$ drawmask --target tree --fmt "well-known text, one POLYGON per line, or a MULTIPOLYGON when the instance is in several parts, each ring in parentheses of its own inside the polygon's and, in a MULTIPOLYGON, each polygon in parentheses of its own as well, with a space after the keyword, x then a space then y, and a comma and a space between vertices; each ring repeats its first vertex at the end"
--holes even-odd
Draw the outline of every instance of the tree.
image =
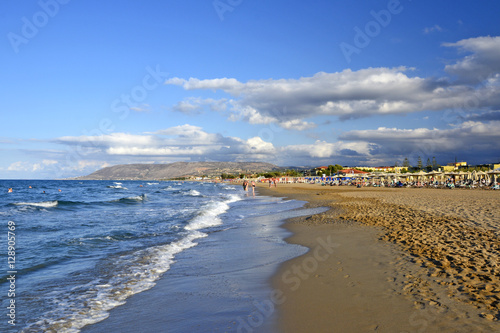
POLYGON ((436 160, 436 159, 434 156, 432 159, 432 165, 433 169, 437 169, 438 167, 436 160))
POLYGON ((298 171, 294 170, 285 170, 284 175, 286 176, 295 177, 299 177, 300 175, 300 173, 298 171))
POLYGON ((328 165, 328 169, 329 175, 330 177, 334 172, 335 174, 335 166, 333 165, 328 165))
POLYGON ((408 168, 410 167, 410 165, 409 161, 407 157, 406 156, 403 162, 403 167, 408 168))
POLYGON ((422 161, 420 156, 418 156, 417 167, 418 169, 422 169, 423 166, 422 161))
POLYGON ((430 158, 427 159, 426 167, 428 170, 429 172, 432 168, 432 166, 430 158))

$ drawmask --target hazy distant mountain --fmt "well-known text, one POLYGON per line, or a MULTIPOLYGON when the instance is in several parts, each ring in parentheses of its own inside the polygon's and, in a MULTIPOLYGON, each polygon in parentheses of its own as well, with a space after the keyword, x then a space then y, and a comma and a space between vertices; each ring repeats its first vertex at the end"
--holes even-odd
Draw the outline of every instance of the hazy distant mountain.
POLYGON ((143 180, 166 179, 189 176, 200 176, 204 175, 213 176, 219 176, 223 173, 232 174, 264 172, 281 169, 277 166, 269 163, 253 162, 176 162, 168 164, 132 164, 118 165, 101 169, 89 175, 75 178, 81 180, 143 180))

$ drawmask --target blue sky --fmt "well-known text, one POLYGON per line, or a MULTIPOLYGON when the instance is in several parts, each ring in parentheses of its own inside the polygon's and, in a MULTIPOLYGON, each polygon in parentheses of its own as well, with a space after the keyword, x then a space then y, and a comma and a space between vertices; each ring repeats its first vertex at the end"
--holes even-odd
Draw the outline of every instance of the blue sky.
POLYGON ((335 164, 350 165, 392 165, 408 157, 414 164, 419 156, 424 160, 434 157, 443 165, 456 158, 474 163, 500 162, 500 2, 491 0, 479 3, 471 1, 274 1, 246 0, 124 1, 40 0, 36 1, 3 1, 0 5, 1 91, 0 178, 60 178, 84 175, 105 166, 129 163, 167 163, 177 161, 264 161, 286 166, 335 164))

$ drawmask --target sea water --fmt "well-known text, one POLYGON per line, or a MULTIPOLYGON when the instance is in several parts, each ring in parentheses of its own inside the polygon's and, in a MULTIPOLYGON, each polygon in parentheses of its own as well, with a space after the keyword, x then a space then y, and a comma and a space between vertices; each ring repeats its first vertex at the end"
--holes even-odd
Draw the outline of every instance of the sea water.
MULTIPOLYGON (((2 180, 0 184, 0 216, 3 234, 0 238, 2 275, 0 289, 4 317, 0 322, 0 332, 79 332, 83 327, 104 321, 115 308, 125 304, 130 297, 152 289, 164 275, 177 265, 186 281, 194 266, 198 275, 211 276, 227 271, 245 271, 245 265, 266 265, 266 258, 242 264, 236 254, 228 253, 228 246, 219 246, 223 242, 229 244, 230 237, 245 237, 246 251, 257 246, 264 251, 266 246, 250 244, 249 239, 261 240, 265 244, 273 244, 268 250, 275 254, 268 257, 274 265, 306 251, 298 247, 282 252, 278 259, 275 250, 287 245, 277 233, 266 234, 265 225, 256 225, 250 221, 259 221, 259 217, 300 207, 301 203, 276 199, 257 197, 242 191, 241 187, 218 183, 189 182, 103 181, 40 181, 2 180), (9 221, 15 224, 15 297, 9 297, 9 276, 7 242, 9 221), (15 327, 9 322, 7 306, 15 299, 15 327), (187 254, 201 243, 203 252, 195 256, 187 254), (12 187, 12 194, 6 191, 12 187)), ((247 309, 243 307, 230 315, 235 318, 245 316, 247 309)), ((196 298, 185 307, 196 308, 196 298)), ((177 274, 170 280, 182 285, 177 274)), ((208 304, 205 320, 212 315, 208 304)), ((243 244, 236 244, 234 252, 243 244)))

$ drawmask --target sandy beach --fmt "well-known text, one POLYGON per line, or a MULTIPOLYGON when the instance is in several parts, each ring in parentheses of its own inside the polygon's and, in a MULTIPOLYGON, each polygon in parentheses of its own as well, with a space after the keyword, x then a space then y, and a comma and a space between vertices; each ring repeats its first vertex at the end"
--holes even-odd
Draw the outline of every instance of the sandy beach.
POLYGON ((307 201, 306 207, 322 206, 332 208, 325 213, 292 219, 284 226, 295 234, 286 241, 307 246, 310 252, 283 264, 272 280, 274 288, 283 293, 282 302, 278 307, 281 330, 287 332, 485 332, 500 331, 500 219, 500 192, 488 190, 431 189, 419 188, 373 188, 335 187, 306 184, 279 184, 277 188, 259 187, 259 193, 307 201))

